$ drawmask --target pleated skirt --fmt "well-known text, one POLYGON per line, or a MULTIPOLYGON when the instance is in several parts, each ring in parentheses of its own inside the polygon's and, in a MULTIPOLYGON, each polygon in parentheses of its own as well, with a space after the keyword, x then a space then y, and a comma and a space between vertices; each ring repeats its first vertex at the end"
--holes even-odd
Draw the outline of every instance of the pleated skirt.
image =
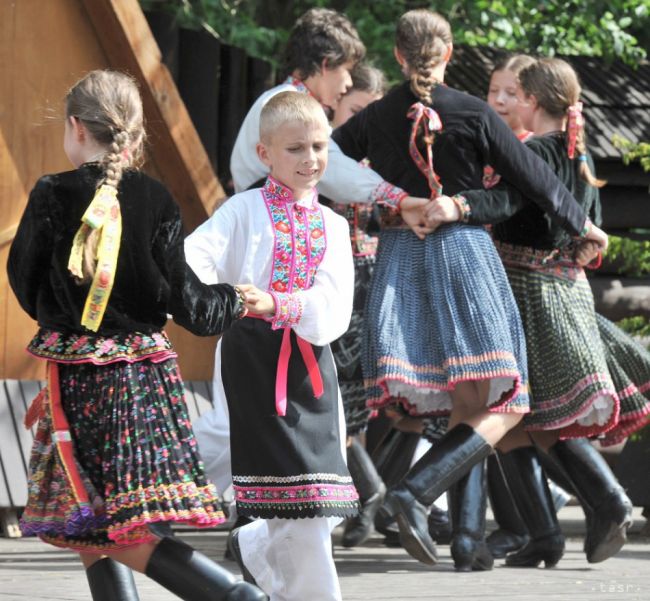
POLYGON ((411 415, 432 415, 449 413, 451 409, 451 392, 459 382, 488 380, 490 384, 488 407, 491 411, 527 413, 529 407, 525 341, 520 317, 503 267, 490 237, 483 227, 450 223, 420 241, 409 229, 384 229, 381 234, 375 269, 366 307, 366 322, 362 360, 370 408, 376 408, 400 402, 411 415))
POLYGON ((600 439, 601 445, 608 446, 620 443, 633 433, 650 424, 650 352, 613 323, 598 313, 596 318, 600 335, 606 355, 607 364, 620 404, 619 422, 600 439))
POLYGON ((216 488, 206 479, 184 399, 184 388, 175 358, 170 358, 160 362, 146 360, 98 365, 90 363, 58 363, 58 390, 49 390, 48 395, 58 395, 69 428, 65 433, 52 431, 52 412, 44 405, 31 455, 28 500, 21 522, 22 533, 38 535, 48 543, 88 552, 103 552, 146 542, 155 539, 147 526, 157 522, 181 522, 197 527, 212 527, 225 521, 216 488), (71 482, 71 469, 76 473, 87 500, 80 502, 71 482), (74 457, 72 461, 61 453, 57 440, 71 441, 74 457))
POLYGON ((524 419, 524 426, 530 430, 559 430, 561 438, 594 437, 609 431, 618 423, 620 406, 618 396, 609 370, 606 351, 602 341, 594 307, 593 295, 583 269, 575 265, 568 254, 550 257, 548 251, 497 243, 520 311, 526 337, 531 400, 531 411, 524 419))

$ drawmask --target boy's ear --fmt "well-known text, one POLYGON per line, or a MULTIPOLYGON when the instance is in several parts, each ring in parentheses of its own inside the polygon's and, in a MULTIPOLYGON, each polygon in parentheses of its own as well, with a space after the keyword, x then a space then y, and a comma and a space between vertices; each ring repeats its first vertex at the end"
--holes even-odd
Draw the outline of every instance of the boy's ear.
POLYGON ((328 60, 327 58, 324 58, 321 64, 320 68, 320 72, 321 74, 325 72, 326 69, 329 69, 328 60))
POLYGON ((256 143, 256 150, 258 158, 268 167, 271 168, 271 161, 269 156, 267 147, 261 142, 256 143))

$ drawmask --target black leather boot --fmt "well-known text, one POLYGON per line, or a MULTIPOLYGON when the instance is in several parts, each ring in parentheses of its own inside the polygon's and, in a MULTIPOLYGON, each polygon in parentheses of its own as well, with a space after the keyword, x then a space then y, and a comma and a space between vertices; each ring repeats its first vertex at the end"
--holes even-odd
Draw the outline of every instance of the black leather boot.
POLYGON ((487 537, 487 545, 494 559, 504 558, 508 553, 518 550, 529 541, 528 531, 518 511, 502 472, 497 453, 489 456, 487 462, 487 486, 492 512, 498 528, 487 537))
POLYGON ((491 570, 493 566, 493 558, 486 544, 485 537, 487 495, 485 461, 481 461, 474 465, 466 475, 450 487, 449 495, 452 531, 452 538, 450 549, 456 570, 466 572, 473 571, 491 570))
POLYGON ((584 549, 589 563, 596 563, 604 561, 617 553, 625 543, 627 529, 632 523, 632 504, 604 459, 596 449, 584 438, 557 442, 551 449, 551 456, 565 472, 585 511, 587 530, 584 545, 584 549))
POLYGON ((175 538, 164 538, 156 547, 150 558, 145 571, 146 575, 185 601, 265 601, 269 598, 258 588, 248 583, 236 580, 235 576, 190 546, 175 538))
POLYGON ((96 562, 86 570, 87 577, 93 601, 139 601, 139 597, 131 569, 125 565, 113 560, 109 558, 103 558, 96 562))
POLYGON ((534 447, 522 447, 499 456, 504 475, 520 515, 527 526, 530 538, 529 542, 520 549, 506 556, 506 565, 514 567, 537 567, 543 560, 547 568, 554 567, 563 555, 565 546, 564 537, 560 529, 546 477, 534 447))
POLYGON ((436 445, 431 447, 409 471, 398 486, 388 492, 384 506, 389 515, 396 518, 400 532, 400 542, 410 555, 422 562, 432 565, 437 564, 437 551, 428 531, 428 507, 454 483, 464 476, 474 465, 485 458, 493 449, 474 429, 465 424, 459 424, 448 432, 436 445))
POLYGON ((346 522, 341 542, 344 547, 353 547, 361 544, 367 540, 373 529, 374 519, 382 504, 386 493, 386 488, 377 471, 375 466, 365 448, 354 438, 351 445, 347 448, 348 467, 354 483, 359 493, 361 504, 360 513, 346 522))
POLYGON ((434 503, 429 509, 428 522, 428 530, 431 537, 437 544, 450 544, 452 537, 452 530, 448 511, 440 508, 434 503))

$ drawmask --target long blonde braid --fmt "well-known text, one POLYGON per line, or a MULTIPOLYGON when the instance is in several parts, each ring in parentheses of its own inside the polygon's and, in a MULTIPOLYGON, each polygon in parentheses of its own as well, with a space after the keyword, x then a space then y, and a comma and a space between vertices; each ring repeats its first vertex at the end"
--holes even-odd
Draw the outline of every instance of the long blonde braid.
MULTIPOLYGON (((108 149, 100 162, 104 176, 98 183, 98 188, 104 184, 112 186, 117 189, 125 169, 139 166, 142 158, 145 136, 142 103, 135 80, 123 73, 106 70, 97 70, 89 73, 71 87, 66 97, 66 117, 74 117, 82 122, 95 141, 108 149)), ((98 237, 96 230, 91 230, 85 240, 82 265, 83 275, 77 282, 82 283, 92 280, 95 272, 98 237)))

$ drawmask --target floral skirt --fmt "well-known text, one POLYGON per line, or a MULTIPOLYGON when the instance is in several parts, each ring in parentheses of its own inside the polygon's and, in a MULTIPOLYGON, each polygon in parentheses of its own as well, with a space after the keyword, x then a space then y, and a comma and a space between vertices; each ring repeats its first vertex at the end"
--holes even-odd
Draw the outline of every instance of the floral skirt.
POLYGON ((525 342, 521 321, 503 266, 487 231, 481 227, 451 223, 420 240, 409 229, 382 229, 375 268, 366 306, 365 329, 362 361, 370 408, 378 408, 398 402, 413 416, 448 414, 452 408, 451 391, 460 383, 467 381, 489 381, 488 410, 496 412, 526 413, 529 409, 525 342))
POLYGON ((505 266, 520 312, 526 336, 531 399, 531 411, 524 419, 524 426, 530 430, 559 430, 561 438, 573 438, 597 436, 613 428, 619 417, 619 401, 608 367, 605 350, 599 332, 591 289, 583 269, 575 265, 568 254, 550 258, 548 251, 503 244, 496 244, 505 266))
POLYGON ((182 522, 201 527, 216 526, 224 521, 216 489, 206 480, 184 400, 184 390, 176 360, 171 358, 158 363, 148 360, 97 365, 91 363, 71 364, 48 362, 49 378, 47 394, 42 395, 39 424, 30 461, 28 503, 21 520, 21 529, 25 535, 35 534, 51 544, 88 552, 103 552, 149 541, 155 538, 147 525, 158 522, 182 522))

